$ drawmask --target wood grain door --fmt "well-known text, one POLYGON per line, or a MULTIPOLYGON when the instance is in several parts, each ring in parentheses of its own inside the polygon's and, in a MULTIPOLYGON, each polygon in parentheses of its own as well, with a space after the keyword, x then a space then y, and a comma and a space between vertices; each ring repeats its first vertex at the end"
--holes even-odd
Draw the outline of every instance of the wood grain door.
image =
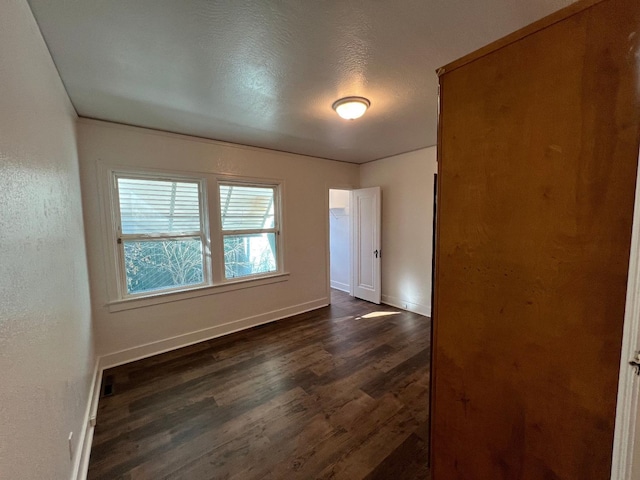
POLYGON ((446 67, 441 75, 441 109, 439 147, 438 206, 433 358, 432 464, 434 480, 470 479, 609 479, 637 162, 639 121, 640 2, 634 0, 585 1, 474 56, 446 67))

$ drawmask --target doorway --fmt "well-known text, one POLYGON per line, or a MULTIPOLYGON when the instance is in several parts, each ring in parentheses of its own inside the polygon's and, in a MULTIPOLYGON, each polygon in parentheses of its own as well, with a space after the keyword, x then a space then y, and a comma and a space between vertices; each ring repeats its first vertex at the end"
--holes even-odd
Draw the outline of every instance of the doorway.
POLYGON ((330 253, 330 287, 351 294, 352 291, 351 286, 351 221, 350 190, 336 189, 329 189, 329 223, 330 243, 329 247, 330 253))

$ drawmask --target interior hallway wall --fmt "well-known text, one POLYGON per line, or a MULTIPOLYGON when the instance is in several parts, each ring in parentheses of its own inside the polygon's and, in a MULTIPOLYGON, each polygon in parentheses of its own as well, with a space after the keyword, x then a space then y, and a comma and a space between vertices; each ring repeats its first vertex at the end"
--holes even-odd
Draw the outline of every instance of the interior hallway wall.
POLYGON ((350 190, 331 189, 329 201, 330 247, 330 283, 331 287, 348 293, 350 292, 351 281, 350 228, 351 217, 350 216, 350 190))
POLYGON ((434 194, 433 190, 434 176, 437 170, 436 155, 436 147, 430 147, 412 152, 367 163, 360 167, 360 188, 380 186, 382 191, 382 302, 429 316, 431 312, 433 209, 434 194))
POLYGON ((69 100, 26 0, 3 0, 0 17, 0 164, 0 263, 0 368, 2 383, 0 390, 0 478, 22 480, 69 479, 78 455, 94 364, 91 316, 75 132, 76 113, 69 100), (68 436, 73 431, 74 460, 70 459, 68 436))

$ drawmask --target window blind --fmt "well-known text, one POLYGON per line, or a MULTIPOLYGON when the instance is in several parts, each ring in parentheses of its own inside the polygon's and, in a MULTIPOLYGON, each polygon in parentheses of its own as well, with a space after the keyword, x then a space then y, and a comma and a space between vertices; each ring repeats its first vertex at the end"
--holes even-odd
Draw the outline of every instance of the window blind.
POLYGON ((274 187, 261 187, 220 184, 220 191, 221 221, 223 230, 244 230, 274 228, 274 187))
POLYGON ((118 189, 120 208, 121 225, 123 234, 151 234, 160 233, 175 234, 191 232, 197 232, 201 230, 199 195, 199 186, 197 182, 159 180, 128 178, 118 178, 118 189))

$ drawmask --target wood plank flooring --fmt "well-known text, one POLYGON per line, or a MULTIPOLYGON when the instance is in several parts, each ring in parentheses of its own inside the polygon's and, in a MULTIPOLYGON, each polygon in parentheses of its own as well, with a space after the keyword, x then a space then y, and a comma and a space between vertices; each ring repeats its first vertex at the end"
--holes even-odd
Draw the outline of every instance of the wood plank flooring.
POLYGON ((426 317, 390 307, 361 301, 332 290, 332 306, 104 371, 104 376, 113 379, 113 395, 100 398, 88 479, 217 479, 321 479, 378 480, 396 478, 407 480, 430 478, 427 466, 430 319, 426 317), (380 316, 364 317, 378 311, 380 316))

